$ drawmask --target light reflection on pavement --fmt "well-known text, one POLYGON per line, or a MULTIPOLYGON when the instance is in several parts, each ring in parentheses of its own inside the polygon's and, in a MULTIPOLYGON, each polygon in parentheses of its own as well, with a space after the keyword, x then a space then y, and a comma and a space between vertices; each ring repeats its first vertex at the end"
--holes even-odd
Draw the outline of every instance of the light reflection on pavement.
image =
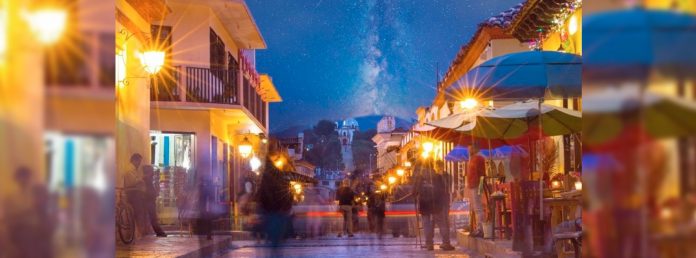
POLYGON ((482 257, 483 256, 471 254, 459 248, 454 251, 443 251, 438 249, 439 239, 435 238, 435 251, 428 251, 423 249, 417 248, 416 238, 395 238, 385 236, 382 240, 377 239, 374 235, 362 234, 358 234, 353 238, 341 238, 333 237, 316 239, 296 240, 288 240, 279 250, 274 250, 267 245, 262 243, 258 244, 251 242, 233 242, 234 248, 225 253, 221 253, 219 257, 274 257, 278 256, 287 257, 355 257, 357 258, 372 257, 482 257))

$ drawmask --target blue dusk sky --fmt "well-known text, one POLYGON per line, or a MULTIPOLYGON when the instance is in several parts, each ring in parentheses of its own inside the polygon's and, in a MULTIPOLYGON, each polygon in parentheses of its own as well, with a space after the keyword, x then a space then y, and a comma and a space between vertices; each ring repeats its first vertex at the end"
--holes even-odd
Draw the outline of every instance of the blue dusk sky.
POLYGON ((300 0, 247 0, 249 7, 268 47, 264 50, 258 50, 256 56, 258 72, 270 74, 284 102, 270 104, 270 126, 272 131, 296 125, 311 125, 320 119, 330 119, 334 120, 374 114, 389 114, 404 118, 414 118, 416 107, 430 104, 435 93, 436 67, 438 63, 442 76, 462 45, 468 42, 480 22, 513 6, 522 0, 300 0))

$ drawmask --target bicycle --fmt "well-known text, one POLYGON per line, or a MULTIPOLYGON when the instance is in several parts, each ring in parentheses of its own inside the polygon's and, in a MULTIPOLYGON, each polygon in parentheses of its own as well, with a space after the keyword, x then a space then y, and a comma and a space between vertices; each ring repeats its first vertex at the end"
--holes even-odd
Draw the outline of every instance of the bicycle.
POLYGON ((125 188, 121 188, 117 187, 116 189, 118 196, 115 212, 116 216, 116 225, 119 237, 124 244, 130 244, 134 241, 135 235, 135 228, 134 213, 133 208, 124 198, 124 193, 125 188))

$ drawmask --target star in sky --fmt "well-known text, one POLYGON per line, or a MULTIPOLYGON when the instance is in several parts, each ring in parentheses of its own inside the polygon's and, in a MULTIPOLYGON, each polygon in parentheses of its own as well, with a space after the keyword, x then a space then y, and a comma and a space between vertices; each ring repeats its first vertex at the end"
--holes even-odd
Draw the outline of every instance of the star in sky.
POLYGON ((311 125, 320 119, 336 119, 376 114, 390 114, 405 118, 414 118, 417 106, 430 105, 435 94, 436 66, 443 75, 462 44, 467 43, 480 22, 509 8, 522 0, 501 0, 491 1, 469 0, 445 0, 429 1, 407 0, 247 0, 248 4, 266 42, 269 49, 257 51, 257 70, 271 76, 284 101, 277 104, 270 104, 270 126, 272 131, 296 125, 311 125))

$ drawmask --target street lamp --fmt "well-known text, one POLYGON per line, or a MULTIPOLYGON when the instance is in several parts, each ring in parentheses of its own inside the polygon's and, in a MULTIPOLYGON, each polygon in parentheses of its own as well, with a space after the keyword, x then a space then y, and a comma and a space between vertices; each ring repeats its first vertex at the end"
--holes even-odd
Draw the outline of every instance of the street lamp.
POLYGON ((238 149, 239 153, 243 158, 248 158, 252 151, 252 146, 247 137, 245 136, 242 142, 238 145, 238 149))
POLYGON ((42 9, 24 14, 30 28, 41 43, 47 45, 56 42, 60 37, 64 31, 67 18, 67 14, 65 10, 49 9, 42 9))
POLYGON ((405 172, 404 169, 400 168, 396 170, 396 174, 399 176, 403 176, 405 172))
POLYGON ((380 190, 385 191, 383 190, 387 190, 387 185, 385 184, 381 184, 380 186, 380 190))
POLYGON ((423 152, 430 152, 432 151, 434 146, 433 143, 428 141, 429 142, 426 142, 422 143, 421 148, 422 146, 423 152))
POLYGON ((146 72, 150 74, 156 74, 161 68, 164 64, 165 57, 165 53, 163 51, 155 50, 148 50, 140 54, 141 62, 146 72))
POLYGON ((460 102, 460 107, 466 110, 471 110, 475 108, 478 104, 478 102, 476 99, 472 98, 468 98, 460 102))
POLYGON ((390 185, 395 183, 396 182, 396 178, 393 176, 389 176, 388 178, 388 182, 390 185))
POLYGON ((409 161, 405 161, 404 163, 404 167, 410 168, 412 165, 413 164, 409 161))

